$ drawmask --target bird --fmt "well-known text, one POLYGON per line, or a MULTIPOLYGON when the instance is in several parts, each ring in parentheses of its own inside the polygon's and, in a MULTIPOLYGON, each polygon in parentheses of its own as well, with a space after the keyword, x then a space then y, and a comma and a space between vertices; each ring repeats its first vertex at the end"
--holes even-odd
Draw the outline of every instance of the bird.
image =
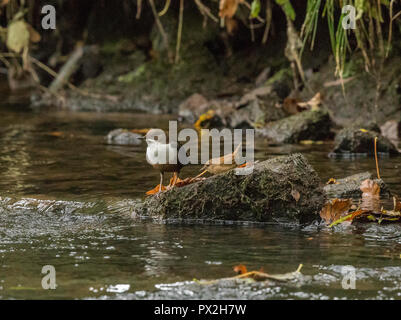
POLYGON ((163 180, 165 172, 173 172, 173 177, 171 187, 174 187, 179 179, 178 174, 179 176, 180 171, 184 165, 179 161, 178 156, 178 152, 181 145, 177 142, 163 143, 156 140, 153 138, 156 136, 162 131, 158 129, 150 129, 144 138, 147 143, 146 158, 147 162, 155 169, 160 171, 160 180, 159 189, 157 193, 161 192, 163 188, 163 180))
POLYGON ((222 173, 237 167, 238 166, 235 161, 235 158, 241 147, 241 142, 234 151, 234 152, 223 156, 218 158, 214 158, 207 161, 200 171, 204 171, 197 177, 204 174, 202 173, 208 172, 212 174, 217 174, 222 173))

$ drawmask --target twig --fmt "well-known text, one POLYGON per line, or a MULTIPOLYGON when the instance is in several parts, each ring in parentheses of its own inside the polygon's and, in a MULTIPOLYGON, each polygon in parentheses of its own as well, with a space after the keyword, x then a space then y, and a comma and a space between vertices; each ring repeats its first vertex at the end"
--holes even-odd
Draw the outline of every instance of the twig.
POLYGON ((158 15, 161 16, 162 16, 168 11, 171 1, 172 0, 166 0, 166 2, 164 8, 163 7, 162 11, 160 11, 158 15))
POLYGON ((142 0, 137 0, 137 10, 136 19, 140 19, 142 7, 142 0))
MULTIPOLYGON (((251 10, 251 6, 248 2, 244 0, 244 1, 240 3, 244 4, 249 10, 251 10)), ((257 20, 263 23, 265 22, 265 20, 258 16, 254 18, 258 19, 257 20)))
POLYGON ((266 24, 263 37, 262 40, 262 44, 266 44, 271 25, 272 19, 272 15, 271 4, 270 0, 267 0, 266 7, 266 24))
POLYGON ((183 14, 184 4, 184 0, 180 0, 179 18, 179 22, 177 36, 176 50, 175 61, 176 65, 178 63, 180 58, 179 53, 181 41, 182 32, 183 20, 183 14))
POLYGON ((173 60, 173 58, 171 52, 169 48, 169 44, 168 37, 159 18, 159 16, 156 10, 154 0, 148 0, 152 10, 156 23, 160 33, 161 34, 165 49, 167 50, 168 57, 170 62, 174 61, 173 60))
MULTIPOLYGON (((82 95, 92 97, 98 99, 106 99, 114 102, 118 101, 119 97, 105 94, 101 94, 91 93, 85 90, 83 90, 77 87, 70 82, 66 80, 65 84, 71 89, 77 92, 82 95)), ((55 78, 58 76, 58 73, 49 67, 38 60, 32 57, 30 57, 33 63, 35 64, 42 69, 55 78)), ((50 92, 50 90, 44 87, 46 92, 50 92)), ((55 94, 54 92, 51 93, 55 94)))
POLYGON ((375 136, 374 143, 375 159, 376 165, 377 175, 378 179, 380 179, 380 175, 378 163, 377 150, 377 142, 378 138, 376 137, 375 136))
POLYGON ((210 8, 209 8, 202 3, 201 0, 194 0, 200 11, 203 15, 207 16, 215 22, 218 23, 219 21, 219 19, 212 14, 210 8))
POLYGON ((78 46, 74 51, 68 60, 62 67, 53 82, 50 84, 49 89, 50 91, 55 92, 62 88, 62 87, 68 80, 73 73, 74 73, 78 66, 78 64, 82 57, 84 53, 84 50, 82 46, 78 46))

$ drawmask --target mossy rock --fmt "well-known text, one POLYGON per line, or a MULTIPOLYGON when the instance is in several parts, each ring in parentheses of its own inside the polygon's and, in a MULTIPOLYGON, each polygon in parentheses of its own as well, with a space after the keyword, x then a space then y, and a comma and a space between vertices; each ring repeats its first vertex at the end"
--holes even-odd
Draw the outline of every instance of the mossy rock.
POLYGON ((153 196, 136 205, 134 209, 134 216, 154 218, 158 220, 186 220, 197 219, 217 221, 222 220, 264 222, 274 221, 279 222, 305 222, 318 218, 318 214, 325 200, 325 196, 318 175, 309 164, 304 156, 300 154, 294 154, 264 161, 255 165, 253 172, 247 175, 236 175, 234 170, 210 177, 205 180, 165 192, 158 196, 153 196))
POLYGON ((328 112, 324 110, 310 110, 293 115, 280 120, 268 123, 265 127, 257 130, 257 134, 267 138, 273 142, 278 143, 297 143, 302 140, 315 140, 313 141, 328 139, 331 135, 331 131, 330 131, 332 123, 328 112))
POLYGON ((340 156, 342 157, 346 157, 358 155, 374 155, 374 143, 375 137, 379 138, 377 139, 377 152, 387 154, 394 155, 400 153, 397 149, 389 140, 378 133, 370 130, 363 129, 359 129, 354 126, 342 129, 336 136, 335 141, 335 146, 329 156, 334 157, 340 156))

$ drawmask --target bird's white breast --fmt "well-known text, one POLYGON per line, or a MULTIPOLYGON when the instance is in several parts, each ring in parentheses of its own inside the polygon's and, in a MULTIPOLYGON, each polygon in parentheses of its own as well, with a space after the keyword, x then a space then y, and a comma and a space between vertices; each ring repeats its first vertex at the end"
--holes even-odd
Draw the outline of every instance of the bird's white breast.
POLYGON ((177 148, 175 148, 169 144, 164 144, 155 142, 148 145, 146 152, 146 156, 148 163, 152 165, 159 164, 177 164, 177 148))

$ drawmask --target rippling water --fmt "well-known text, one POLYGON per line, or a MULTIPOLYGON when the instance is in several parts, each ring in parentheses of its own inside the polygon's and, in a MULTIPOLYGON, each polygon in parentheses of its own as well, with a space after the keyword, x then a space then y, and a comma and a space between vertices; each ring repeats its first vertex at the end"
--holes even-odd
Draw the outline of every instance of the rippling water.
MULTIPOLYGON (((168 298, 189 299, 217 298, 243 299, 324 299, 365 298, 401 299, 401 227, 397 225, 380 226, 371 224, 365 225, 340 226, 331 230, 318 226, 238 225, 229 226, 156 224, 131 219, 129 209, 131 203, 143 197, 144 192, 158 183, 158 173, 147 166, 144 154, 145 146, 132 147, 108 146, 103 137, 113 128, 167 127, 169 117, 134 114, 104 114, 55 112, 37 113, 27 110, 24 104, 12 101, 0 107, 0 297, 8 299, 67 298, 138 299, 168 298), (301 278, 287 283, 270 282, 254 283, 227 280, 210 285, 202 285, 192 279, 215 279, 233 276, 232 266, 240 263, 255 271, 261 268, 270 273, 282 273, 295 271, 300 263, 304 265, 301 278), (57 290, 44 290, 41 286, 43 265, 53 265, 56 270, 57 290), (343 267, 348 265, 356 267, 356 290, 344 290, 341 285, 343 267)), ((339 178, 367 170, 375 172, 374 159, 343 160, 326 158, 331 145, 293 146, 270 147, 262 140, 256 142, 256 158, 261 159, 299 151, 306 155, 324 181, 331 177, 339 178)), ((400 158, 380 158, 381 175, 394 193, 401 194, 400 158)), ((183 177, 196 174, 199 168, 184 168, 183 177)))

